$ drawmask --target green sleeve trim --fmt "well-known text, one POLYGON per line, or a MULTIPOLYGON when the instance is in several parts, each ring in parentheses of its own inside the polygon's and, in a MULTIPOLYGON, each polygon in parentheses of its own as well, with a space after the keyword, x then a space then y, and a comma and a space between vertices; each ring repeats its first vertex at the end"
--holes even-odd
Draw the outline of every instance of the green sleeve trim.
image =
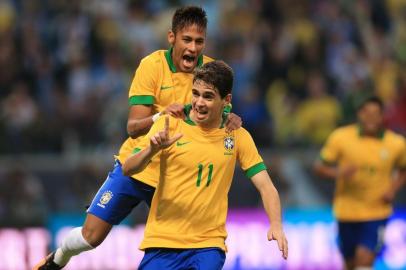
POLYGON ((141 149, 139 148, 135 148, 132 152, 132 154, 135 154, 141 151, 141 149))
POLYGON ((251 167, 245 171, 245 175, 249 178, 251 178, 255 175, 261 171, 262 171, 267 169, 264 163, 262 162, 259 163, 251 167))
POLYGON ((154 96, 146 95, 140 95, 136 96, 131 96, 129 99, 129 105, 153 105, 154 103, 154 96))

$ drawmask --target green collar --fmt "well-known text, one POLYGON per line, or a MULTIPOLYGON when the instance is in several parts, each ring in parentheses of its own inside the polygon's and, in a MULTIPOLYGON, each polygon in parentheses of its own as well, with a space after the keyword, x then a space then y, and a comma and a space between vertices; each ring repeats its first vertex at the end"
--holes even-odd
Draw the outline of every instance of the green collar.
MULTIPOLYGON (((381 140, 384 138, 385 133, 385 129, 380 129, 382 130, 379 130, 375 137, 381 140)), ((363 136, 365 135, 362 129, 362 128, 358 123, 357 126, 358 130, 358 134, 359 136, 363 136)))
MULTIPOLYGON (((172 73, 176 73, 177 72, 176 69, 175 65, 174 65, 172 57, 173 47, 169 48, 171 49, 165 51, 165 57, 169 66, 170 70, 172 73)), ((198 57, 197 66, 200 67, 203 65, 203 55, 199 55, 198 57)))
MULTIPOLYGON (((190 104, 188 104, 184 106, 184 112, 186 116, 186 119, 183 121, 190 125, 195 126, 196 126, 196 123, 190 118, 190 114, 192 107, 192 105, 190 104)), ((224 128, 225 123, 227 119, 227 114, 223 112, 221 126, 220 124, 220 128, 224 128)))

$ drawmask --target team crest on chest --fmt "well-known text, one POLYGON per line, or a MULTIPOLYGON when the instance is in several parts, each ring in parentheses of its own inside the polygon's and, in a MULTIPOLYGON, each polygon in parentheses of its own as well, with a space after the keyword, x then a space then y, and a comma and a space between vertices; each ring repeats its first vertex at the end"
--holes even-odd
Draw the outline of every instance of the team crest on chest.
POLYGON ((224 154, 227 155, 231 155, 233 154, 233 150, 235 145, 235 142, 234 137, 230 135, 231 136, 226 136, 223 141, 223 144, 226 151, 224 154))
POLYGON ((388 159, 389 155, 389 153, 387 149, 383 148, 382 148, 380 152, 380 157, 383 161, 384 160, 388 159))

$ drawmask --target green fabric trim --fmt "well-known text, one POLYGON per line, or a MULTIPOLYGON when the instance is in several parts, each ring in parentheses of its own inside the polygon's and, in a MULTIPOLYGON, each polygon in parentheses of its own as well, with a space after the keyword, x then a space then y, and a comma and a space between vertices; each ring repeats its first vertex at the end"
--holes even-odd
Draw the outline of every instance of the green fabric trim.
POLYGON ((129 99, 129 105, 153 105, 154 103, 154 96, 146 95, 140 95, 136 96, 131 96, 129 99))
POLYGON ((132 152, 132 154, 135 154, 141 151, 141 149, 139 148, 135 148, 132 152))
MULTIPOLYGON (((380 129, 376 135, 376 138, 380 139, 381 141, 384 137, 385 133, 385 129, 381 129, 381 131, 380 129)), ((358 135, 360 136, 364 136, 364 134, 362 128, 360 124, 357 125, 358 131, 358 135)))
POLYGON ((173 47, 172 47, 168 50, 166 50, 164 54, 168 64, 169 68, 172 73, 175 73, 176 72, 176 68, 174 64, 172 59, 172 55, 173 47))
POLYGON ((203 55, 200 55, 198 56, 197 67, 201 67, 203 64, 203 55))
POLYGON ((262 162, 259 163, 251 167, 245 171, 245 175, 249 178, 251 178, 255 175, 261 171, 262 171, 267 169, 264 163, 262 162))
POLYGON ((184 106, 184 113, 186 117, 187 118, 183 121, 190 125, 195 126, 196 126, 196 124, 190 117, 190 112, 192 108, 192 105, 190 104, 188 104, 184 106))
POLYGON ((224 109, 223 112, 226 113, 230 113, 232 109, 232 105, 231 104, 227 104, 224 109))

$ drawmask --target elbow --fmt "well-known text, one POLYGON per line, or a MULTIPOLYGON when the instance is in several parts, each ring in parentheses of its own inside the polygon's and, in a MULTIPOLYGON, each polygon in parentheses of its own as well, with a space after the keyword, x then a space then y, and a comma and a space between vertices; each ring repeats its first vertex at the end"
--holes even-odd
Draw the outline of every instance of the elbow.
POLYGON ((132 138, 133 139, 137 138, 138 137, 138 133, 135 127, 134 128, 134 124, 130 125, 130 123, 128 123, 127 126, 127 132, 128 136, 132 138))
POLYGON ((124 176, 131 176, 130 171, 128 167, 128 165, 127 167, 125 163, 122 167, 122 172, 124 176))
POLYGON ((321 176, 320 167, 320 162, 316 161, 313 165, 312 169, 313 173, 317 176, 321 176))

